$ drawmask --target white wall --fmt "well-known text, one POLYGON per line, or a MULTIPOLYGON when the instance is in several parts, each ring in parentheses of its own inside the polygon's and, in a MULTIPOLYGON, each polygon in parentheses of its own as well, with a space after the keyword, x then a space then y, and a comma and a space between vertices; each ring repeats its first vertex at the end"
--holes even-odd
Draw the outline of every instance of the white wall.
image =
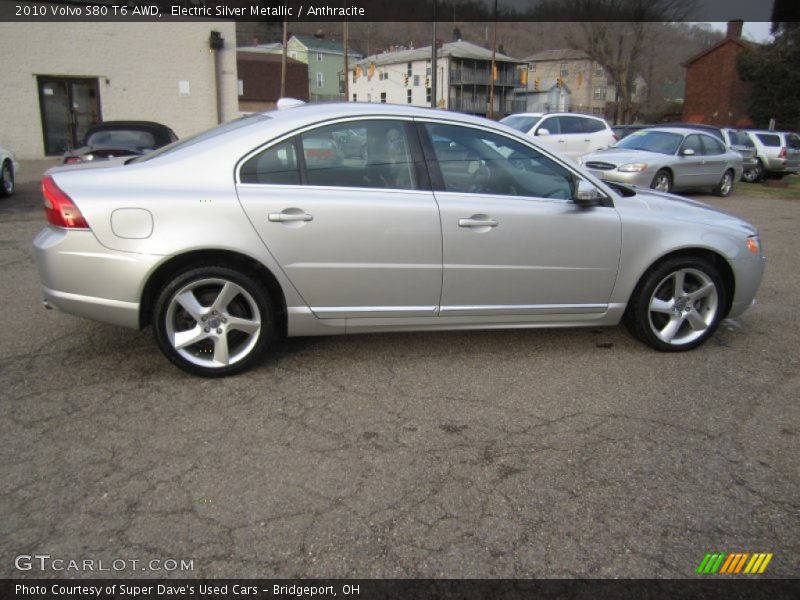
POLYGON ((43 137, 36 75, 99 77, 99 93, 103 120, 153 120, 169 126, 182 138, 217 124, 214 60, 208 41, 211 30, 219 31, 225 40, 225 48, 220 52, 223 121, 238 117, 236 58, 236 35, 234 22, 209 22, 195 23, 0 23, 0 60, 2 64, 2 83, 0 87, 0 144, 24 159, 44 157, 43 137), (178 81, 189 81, 191 95, 182 98, 178 92, 178 81))

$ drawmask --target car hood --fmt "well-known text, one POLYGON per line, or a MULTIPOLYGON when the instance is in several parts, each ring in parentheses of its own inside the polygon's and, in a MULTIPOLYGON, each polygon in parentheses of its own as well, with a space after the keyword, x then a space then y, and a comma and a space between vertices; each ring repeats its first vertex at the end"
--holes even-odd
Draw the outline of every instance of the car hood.
POLYGON ((613 147, 593 152, 582 157, 582 163, 585 164, 590 161, 604 162, 618 166, 629 163, 661 163, 675 157, 669 155, 641 150, 635 150, 613 147))
POLYGON ((636 195, 629 200, 637 200, 641 207, 651 212, 658 214, 659 218, 696 223, 701 222, 713 226, 718 226, 737 230, 743 232, 747 235, 757 235, 757 229, 747 222, 732 214, 705 203, 695 200, 653 190, 646 188, 635 187, 636 195))

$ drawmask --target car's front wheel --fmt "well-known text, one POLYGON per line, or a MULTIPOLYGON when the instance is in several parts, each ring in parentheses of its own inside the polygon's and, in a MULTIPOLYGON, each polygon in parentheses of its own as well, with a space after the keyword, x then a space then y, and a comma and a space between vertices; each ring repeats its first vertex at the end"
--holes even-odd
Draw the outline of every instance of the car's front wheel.
POLYGON ((725 305, 725 289, 718 269, 705 259, 686 257, 676 257, 665 261, 650 270, 643 278, 633 295, 626 314, 626 323, 634 335, 642 341, 657 350, 669 352, 690 350, 704 343, 718 327, 725 305))
POLYGON ((5 161, 0 170, 0 197, 8 197, 12 195, 14 191, 15 185, 13 172, 10 161, 5 161))
POLYGON ((245 370, 261 357, 272 339, 275 330, 272 305, 268 292, 249 275, 223 266, 210 266, 191 269, 178 275, 161 289, 155 304, 153 321, 155 337, 158 345, 167 358, 183 370, 196 375, 211 377, 231 375, 245 370))
POLYGON ((662 169, 657 172, 651 183, 651 188, 660 191, 668 193, 672 191, 673 183, 671 173, 665 169, 662 169))

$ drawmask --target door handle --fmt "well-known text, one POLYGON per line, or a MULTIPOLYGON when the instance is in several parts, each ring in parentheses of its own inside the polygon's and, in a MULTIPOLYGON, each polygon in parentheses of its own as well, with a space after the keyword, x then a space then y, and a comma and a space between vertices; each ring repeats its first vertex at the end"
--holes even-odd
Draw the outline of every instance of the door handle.
POLYGON ((270 213, 267 219, 271 222, 295 222, 300 221, 307 222, 313 220, 313 215, 306 213, 296 213, 298 214, 280 212, 282 213, 270 213))
POLYGON ((582 141, 586 142, 590 142, 592 140, 588 139, 585 139, 582 141))
POLYGON ((458 221, 459 227, 495 227, 498 225, 498 221, 494 219, 481 219, 467 218, 463 218, 458 221))

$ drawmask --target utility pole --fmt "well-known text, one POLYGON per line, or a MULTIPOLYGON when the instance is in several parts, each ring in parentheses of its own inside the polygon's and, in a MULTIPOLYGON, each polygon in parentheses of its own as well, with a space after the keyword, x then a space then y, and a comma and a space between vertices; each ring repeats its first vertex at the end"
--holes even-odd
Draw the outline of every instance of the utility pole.
POLYGON ((349 102, 349 82, 348 73, 349 67, 348 62, 348 22, 346 17, 343 22, 343 48, 344 56, 343 60, 344 72, 344 98, 346 102, 349 102))
POLYGON ((494 75, 496 67, 496 39, 497 29, 498 7, 498 0, 495 0, 494 5, 494 14, 492 34, 492 50, 491 65, 489 77, 490 78, 489 93, 489 99, 488 118, 491 119, 494 117, 494 75))
POLYGON ((432 5, 432 29, 431 72, 430 79, 431 91, 430 96, 431 108, 436 108, 437 104, 437 77, 438 73, 437 64, 437 57, 438 53, 437 46, 437 25, 436 20, 437 14, 437 0, 433 0, 432 5))
POLYGON ((287 68, 287 47, 288 25, 286 16, 284 15, 282 37, 282 50, 281 69, 280 92, 279 97, 281 98, 285 97, 287 68))

